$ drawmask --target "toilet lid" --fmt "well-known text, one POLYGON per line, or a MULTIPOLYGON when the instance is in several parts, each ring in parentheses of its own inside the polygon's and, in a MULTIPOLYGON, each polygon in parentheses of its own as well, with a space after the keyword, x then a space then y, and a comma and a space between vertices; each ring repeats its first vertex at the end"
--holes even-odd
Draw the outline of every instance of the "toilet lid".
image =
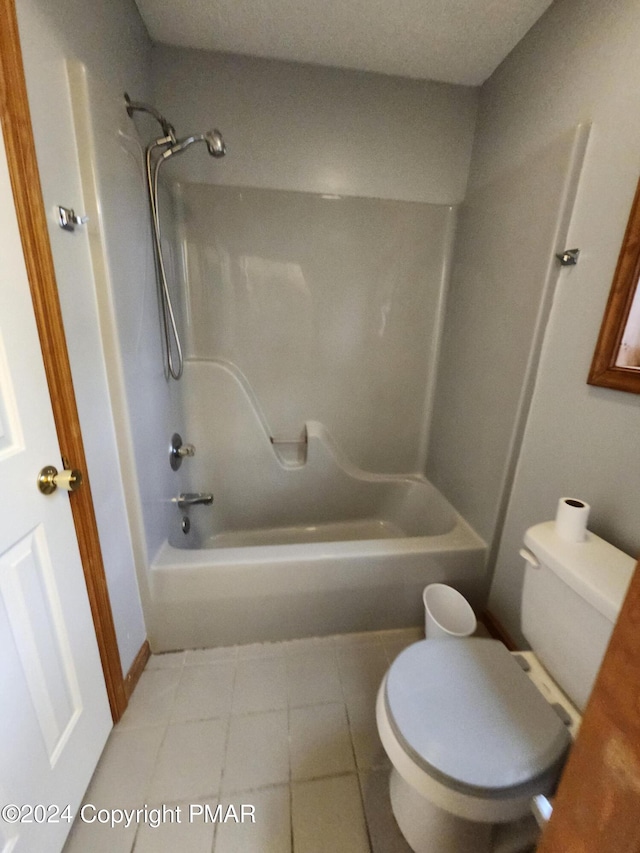
POLYGON ((571 742, 565 726, 504 646, 496 640, 472 638, 468 639, 432 639, 419 642, 404 650, 392 664, 386 679, 385 700, 390 724, 403 747, 426 772, 458 791, 487 795, 528 783, 560 764, 571 742))

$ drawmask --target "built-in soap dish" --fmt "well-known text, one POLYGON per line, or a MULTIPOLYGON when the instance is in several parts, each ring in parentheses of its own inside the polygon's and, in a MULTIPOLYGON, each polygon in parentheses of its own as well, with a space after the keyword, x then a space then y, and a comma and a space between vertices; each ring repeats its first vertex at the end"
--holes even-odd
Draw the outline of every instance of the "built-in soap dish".
POLYGON ((281 464, 286 467, 300 467, 306 464, 308 443, 306 425, 299 438, 287 437, 271 436, 270 440, 274 451, 281 464))

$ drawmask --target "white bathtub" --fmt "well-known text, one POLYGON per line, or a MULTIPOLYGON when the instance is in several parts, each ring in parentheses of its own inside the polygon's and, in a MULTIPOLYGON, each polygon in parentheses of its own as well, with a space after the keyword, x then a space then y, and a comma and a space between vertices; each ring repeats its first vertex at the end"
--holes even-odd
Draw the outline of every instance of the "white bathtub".
MULTIPOLYGON (((154 651, 203 647, 412 626, 423 623, 422 589, 430 582, 447 582, 458 588, 476 607, 482 604, 485 591, 485 544, 428 481, 418 476, 382 475, 360 471, 342 456, 320 423, 308 422, 305 464, 288 464, 279 459, 267 438, 234 435, 224 453, 209 453, 189 483, 191 491, 213 491, 216 496, 212 507, 198 506, 188 510, 193 531, 182 540, 177 509, 175 529, 155 557, 150 570, 151 607, 150 638, 154 651), (247 463, 231 458, 234 448, 253 447, 247 463)), ((204 431, 194 439, 198 449, 207 439, 204 431)))

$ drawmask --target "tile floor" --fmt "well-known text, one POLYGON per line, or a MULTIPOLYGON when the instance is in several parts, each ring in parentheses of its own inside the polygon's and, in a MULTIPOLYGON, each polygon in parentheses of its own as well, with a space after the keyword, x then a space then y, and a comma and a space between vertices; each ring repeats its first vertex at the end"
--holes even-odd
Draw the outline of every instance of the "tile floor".
POLYGON ((65 847, 65 853, 165 853, 407 853, 411 853, 396 827, 388 801, 388 761, 377 736, 374 697, 391 660, 407 645, 424 636, 419 628, 204 650, 152 656, 138 684, 125 715, 112 732, 84 800, 100 809, 167 807, 167 820, 155 829, 145 822, 125 828, 77 821, 65 847), (233 806, 239 816, 242 805, 255 807, 256 822, 235 823, 230 809, 228 822, 205 821, 196 813, 190 822, 188 810, 191 804, 214 811, 217 805, 233 806), (174 820, 180 805, 180 823, 174 820))

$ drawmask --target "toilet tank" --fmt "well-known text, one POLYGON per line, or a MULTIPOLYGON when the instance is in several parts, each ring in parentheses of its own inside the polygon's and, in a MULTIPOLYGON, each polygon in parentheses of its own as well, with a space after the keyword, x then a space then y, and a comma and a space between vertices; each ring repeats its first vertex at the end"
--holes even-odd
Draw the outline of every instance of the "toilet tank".
POLYGON ((524 541, 528 552, 522 599, 522 630, 532 648, 544 666, 578 708, 584 710, 632 575, 635 563, 633 559, 609 543, 589 531, 585 542, 569 543, 556 535, 554 520, 533 526, 526 532, 524 541))

